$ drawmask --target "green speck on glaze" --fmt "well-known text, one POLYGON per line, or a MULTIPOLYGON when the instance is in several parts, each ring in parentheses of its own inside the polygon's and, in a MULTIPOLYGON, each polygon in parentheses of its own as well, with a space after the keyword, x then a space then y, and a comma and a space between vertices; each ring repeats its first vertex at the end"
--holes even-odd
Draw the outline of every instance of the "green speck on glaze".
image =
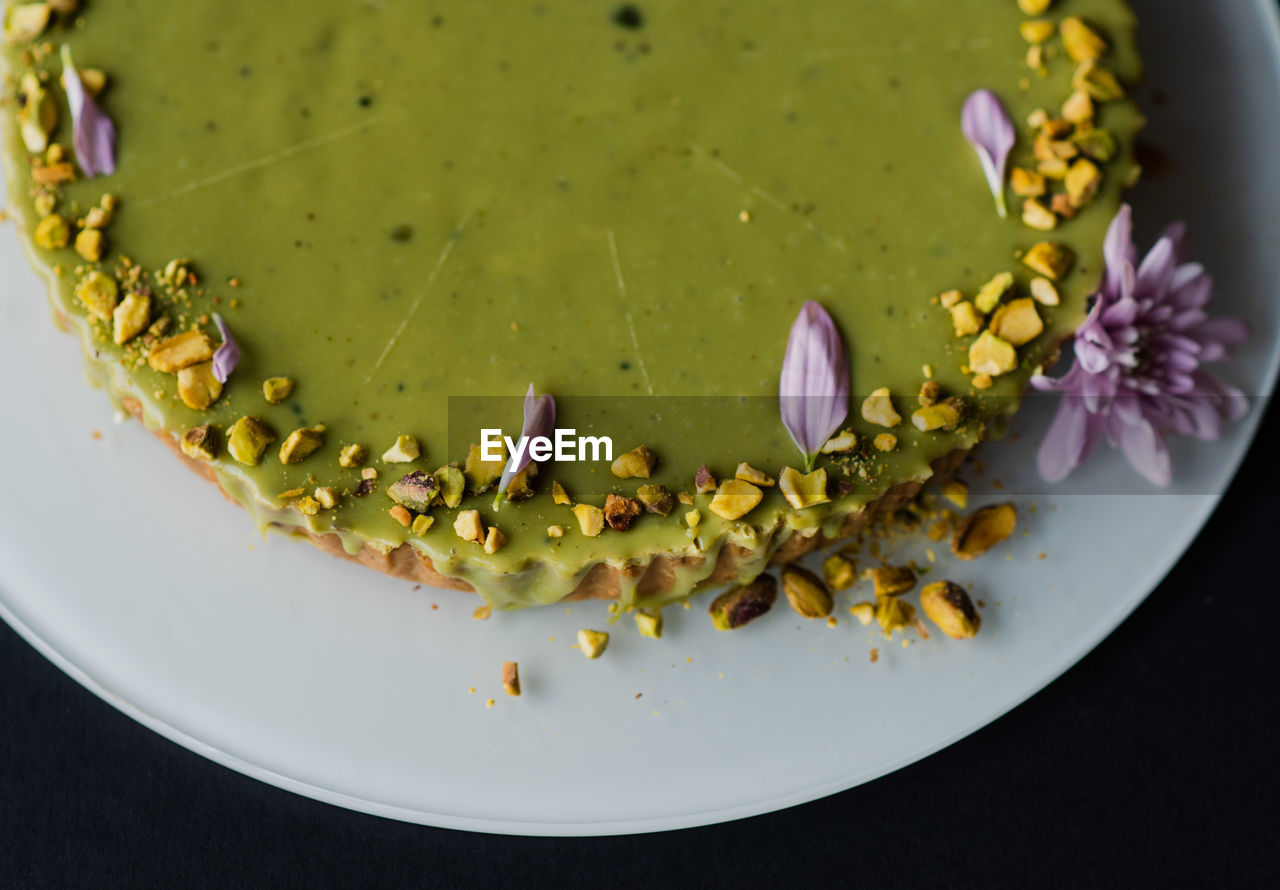
MULTIPOLYGON (((1059 57, 1044 79, 1026 69, 1016 3, 990 0, 817 0, 800 7, 754 0, 720 4, 651 0, 636 5, 640 21, 617 22, 615 2, 380 2, 138 0, 87 6, 84 26, 49 34, 72 45, 78 64, 108 71, 112 84, 102 100, 120 131, 118 173, 67 187, 64 200, 90 206, 106 190, 122 199, 108 234, 113 249, 154 270, 175 257, 192 257, 208 293, 193 300, 193 313, 218 307, 236 333, 245 357, 220 401, 201 414, 178 402, 172 376, 120 369, 113 346, 100 344, 69 294, 72 275, 54 283, 55 302, 69 313, 114 394, 140 399, 148 425, 174 432, 255 414, 283 435, 302 425, 325 424, 326 446, 300 465, 216 463, 223 485, 262 521, 338 531, 351 549, 413 542, 444 572, 468 579, 498 608, 557 601, 599 559, 623 566, 652 553, 685 554, 694 542, 679 506, 670 517, 643 516, 629 532, 583 538, 568 508, 551 504, 549 479, 596 504, 611 490, 634 494, 600 463, 545 468, 534 500, 492 510, 492 494, 467 500, 511 539, 492 557, 454 537, 450 510, 420 539, 389 518, 385 487, 403 471, 462 459, 469 424, 519 429, 520 399, 529 383, 557 397, 561 424, 613 435, 618 452, 646 443, 661 457, 654 481, 685 491, 703 461, 722 479, 742 460, 773 474, 800 461, 778 417, 775 396, 787 330, 806 298, 822 302, 849 342, 854 393, 889 386, 907 417, 928 363, 948 392, 967 394, 964 347, 931 297, 954 287, 971 293, 999 270, 1021 271, 1013 253, 1042 239, 1016 219, 1000 220, 958 120, 965 95, 982 86, 1001 94, 1022 134, 1015 158, 1031 149, 1023 121, 1035 107, 1058 108, 1070 91, 1071 62, 1059 57), (319 483, 354 489, 360 472, 337 467, 343 444, 366 443, 374 461, 403 432, 420 438, 427 456, 416 465, 384 465, 378 492, 309 518, 281 508, 275 493, 319 483), (281 374, 298 381, 290 400, 268 406, 260 383, 281 374), (547 541, 550 524, 566 526, 566 537, 547 541)), ((931 460, 983 437, 982 422, 954 435, 919 434, 907 422, 895 430, 901 441, 848 496, 795 518, 775 496, 737 525, 718 520, 698 497, 704 565, 681 568, 668 597, 682 597, 708 573, 724 540, 756 545, 746 578, 795 530, 828 530, 897 481, 927 477, 931 460)), ((1079 321, 1101 268, 1101 239, 1119 198, 1140 114, 1129 102, 1103 106, 1099 120, 1121 143, 1098 202, 1054 233, 1080 256, 1042 337, 1020 352, 1021 367, 981 397, 984 421, 1011 410, 1031 371, 1079 321)), ((1130 82, 1139 75, 1131 14, 1121 0, 1059 0, 1054 16, 1084 15, 1112 40, 1108 63, 1130 82)), ((28 206, 24 150, 8 127, 13 204, 28 206)), ((78 263, 72 252, 38 252, 38 265, 78 263)), ((862 422, 855 400, 849 425, 866 438, 880 431, 862 422)))

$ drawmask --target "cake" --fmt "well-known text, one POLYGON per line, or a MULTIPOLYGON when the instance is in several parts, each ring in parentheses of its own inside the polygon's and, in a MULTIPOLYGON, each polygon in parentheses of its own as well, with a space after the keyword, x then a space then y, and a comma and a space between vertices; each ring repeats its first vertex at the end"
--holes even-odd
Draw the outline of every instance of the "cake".
POLYGON ((600 596, 627 608, 659 606, 720 583, 749 582, 764 570, 854 532, 1002 429, 1030 379, 1081 321, 1102 270, 1102 239, 1134 167, 1131 145, 1142 118, 1128 94, 1140 73, 1132 14, 1121 0, 982 0, 689 3, 550 0, 535 4, 206 0, 108 3, 55 0, 7 7, 5 142, 11 209, 35 265, 48 278, 54 311, 81 340, 92 376, 129 412, 266 527, 278 528, 393 575, 476 592, 497 609, 600 596), (779 379, 793 322, 815 303, 832 319, 847 352, 848 415, 819 455, 801 455, 779 414, 779 379), (557 428, 613 442, 612 458, 532 462, 498 493, 505 457, 481 459, 482 429, 518 437, 528 388, 554 397, 557 428), (1007 172, 984 169, 961 114, 976 95, 994 98, 1017 130, 1007 172), (65 70, 115 128, 109 164, 74 137, 65 70), (233 342, 240 360, 222 382, 233 342))

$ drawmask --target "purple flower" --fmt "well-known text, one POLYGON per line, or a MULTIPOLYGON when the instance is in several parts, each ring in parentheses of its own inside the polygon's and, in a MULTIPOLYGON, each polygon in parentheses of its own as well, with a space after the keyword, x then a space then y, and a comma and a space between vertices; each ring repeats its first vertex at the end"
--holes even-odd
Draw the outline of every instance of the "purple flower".
POLYGON ((238 344, 230 330, 219 314, 215 313, 213 319, 223 339, 222 343, 215 351, 212 359, 214 376, 220 382, 225 383, 240 361, 241 354, 238 344))
POLYGON ((554 398, 547 393, 535 398, 533 385, 531 382, 525 398, 523 408, 523 425, 520 438, 505 468, 498 486, 498 494, 499 498, 504 494, 512 481, 531 461, 530 446, 535 437, 553 438, 556 416, 556 408, 554 398))
POLYGON ((63 84, 73 123, 73 143, 77 161, 87 178, 112 174, 115 169, 115 155, 116 133, 112 121, 88 95, 74 66, 69 47, 64 44, 61 50, 63 66, 63 84))
POLYGON ((1106 266, 1103 284, 1074 339, 1075 361, 1065 376, 1056 380, 1039 374, 1030 381, 1037 390, 1063 392, 1062 402, 1038 454, 1039 471, 1048 481, 1060 481, 1089 457, 1102 437, 1121 450, 1142 476, 1159 487, 1170 484, 1171 464, 1164 437, 1169 432, 1209 440, 1218 438, 1225 421, 1241 417, 1247 406, 1242 392, 1201 369, 1201 364, 1220 360, 1247 337, 1247 327, 1237 318, 1210 318, 1205 309, 1214 297, 1213 281, 1200 264, 1181 262, 1185 226, 1179 223, 1169 227, 1139 265, 1131 236, 1131 210, 1125 204, 1114 218, 1103 246, 1106 266))
POLYGON ((992 91, 983 89, 972 93, 965 102, 962 113, 962 129, 966 138, 977 152, 1001 217, 1007 217, 1004 182, 1007 160, 1016 139, 1014 126, 1001 100, 992 91))
POLYGON ((816 302, 806 301, 791 329, 780 378, 780 410, 783 423, 805 458, 806 470, 811 469, 816 454, 837 429, 848 413, 850 383, 848 356, 840 334, 828 313, 816 302))

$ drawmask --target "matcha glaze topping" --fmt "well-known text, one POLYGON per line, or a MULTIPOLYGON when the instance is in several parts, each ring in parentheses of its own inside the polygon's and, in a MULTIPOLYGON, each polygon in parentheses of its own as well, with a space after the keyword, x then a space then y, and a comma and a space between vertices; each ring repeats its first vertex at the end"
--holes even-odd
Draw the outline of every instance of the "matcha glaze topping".
MULTIPOLYGON (((824 0, 808 3, 546 2, 164 2, 86 3, 79 23, 47 30, 56 51, 40 61, 58 98, 56 45, 69 43, 79 66, 104 70, 110 81, 100 100, 119 130, 117 173, 63 187, 59 206, 71 219, 109 193, 119 199, 101 263, 88 263, 70 249, 31 251, 52 282, 55 302, 82 336, 91 365, 116 397, 137 399, 148 427, 177 436, 202 423, 227 431, 240 416, 261 418, 278 436, 254 468, 221 453, 212 464, 223 485, 263 523, 339 532, 349 550, 411 543, 500 608, 557 601, 599 560, 619 566, 664 553, 706 558, 681 570, 664 598, 684 597, 707 574, 726 540, 753 547, 744 580, 791 534, 828 531, 897 482, 928 477, 931 460, 973 444, 1014 407, 1030 373, 1079 322, 1100 272, 1102 237, 1118 202, 1140 116, 1127 100, 1098 105, 1096 122, 1119 143, 1096 201, 1046 235, 1024 226, 1011 192, 1009 218, 1001 220, 958 119, 967 94, 985 86, 1001 96, 1020 132, 1011 162, 1034 166, 1029 113, 1063 106, 1076 68, 1058 40, 1040 73, 1029 68, 1015 0, 824 0), (829 504, 794 512, 773 492, 743 520, 727 521, 708 511, 709 495, 594 538, 583 535, 569 507, 552 501, 552 479, 578 501, 601 506, 608 491, 634 496, 641 481, 690 492, 700 463, 724 480, 742 460, 772 475, 801 461, 778 417, 776 394, 788 327, 807 298, 823 304, 849 344, 853 397, 848 425, 865 445, 856 462, 819 462, 849 490, 829 504), (659 456, 652 479, 617 480, 605 462, 543 465, 533 499, 493 509, 493 491, 430 511, 435 525, 419 536, 390 516, 386 488, 407 472, 463 461, 482 424, 518 433, 521 398, 529 383, 557 398, 560 425, 614 438, 615 455, 643 443, 659 456), (245 356, 220 397, 201 412, 179 400, 173 378, 111 343, 110 326, 91 321, 72 291, 88 268, 119 273, 121 256, 151 271, 186 257, 199 278, 174 303, 158 292, 155 306, 184 331, 221 312, 245 356), (1018 368, 979 392, 962 370, 971 338, 958 338, 937 295, 958 288, 969 297, 1002 270, 1030 282, 1018 253, 1047 238, 1071 246, 1077 261, 1058 285, 1061 305, 1039 308, 1046 332, 1018 351, 1018 368), (945 393, 966 397, 973 412, 952 432, 920 432, 909 422, 928 364, 945 393), (868 447, 882 429, 858 415, 863 396, 887 386, 904 418, 891 453, 868 447), (492 555, 454 534, 454 517, 469 507, 509 539, 492 555), (282 465, 276 452, 293 429, 324 425, 323 446, 303 461, 282 465), (279 493, 334 486, 338 505, 306 516, 279 493), (341 448, 365 444, 377 490, 356 498, 362 470, 338 465, 341 448), (378 458, 404 433, 421 441, 421 459, 388 465, 378 458), (296 384, 278 405, 264 400, 262 381, 279 375, 296 384)), ((1108 38, 1107 67, 1131 85, 1139 75, 1131 13, 1119 0, 1058 0, 1046 16, 1082 16, 1108 38)), ((7 128, 13 204, 34 231, 29 155, 12 125, 7 128)), ((5 48, 13 78, 33 64, 20 45, 5 48)), ((71 146, 65 104, 55 141, 71 146)))

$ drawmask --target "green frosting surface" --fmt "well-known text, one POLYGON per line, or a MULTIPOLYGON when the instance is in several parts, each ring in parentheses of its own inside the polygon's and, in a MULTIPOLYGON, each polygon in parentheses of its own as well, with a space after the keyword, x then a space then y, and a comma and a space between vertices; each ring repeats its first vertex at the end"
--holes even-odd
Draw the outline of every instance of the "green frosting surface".
MULTIPOLYGON (((42 36, 56 51, 32 62, 29 43, 6 46, 12 97, 23 70, 44 69, 59 103, 57 45, 70 44, 77 64, 109 75, 100 102, 119 130, 116 174, 65 185, 57 209, 73 223, 107 191, 119 199, 102 262, 32 246, 37 266, 53 271, 53 298, 83 339, 94 370, 116 396, 137 398, 148 426, 177 436, 204 422, 225 430, 243 414, 263 419, 279 436, 255 468, 221 455, 213 464, 224 486, 262 522, 340 533, 349 550, 410 544, 501 608, 558 601, 598 562, 633 566, 658 553, 703 558, 680 569, 664 599, 686 596, 709 572, 727 540, 756 551, 741 571, 749 579, 790 534, 828 532, 897 482, 928 478, 932 460, 977 442, 1013 408, 1031 373, 1081 320, 1101 269, 1102 236, 1119 201, 1141 115, 1128 100, 1099 105, 1096 122, 1118 141, 1098 199, 1048 234, 1024 226, 1015 196, 1002 220, 959 120, 966 95, 983 86, 1002 96, 1020 133, 1010 164, 1034 165, 1029 113, 1063 106, 1076 68, 1057 37, 1046 46, 1046 72, 1029 69, 1015 0, 832 0, 716 3, 543 1, 538 3, 309 0, 122 0, 86 4, 78 23, 53 23, 42 36), (583 536, 569 507, 551 502, 551 479, 588 504, 651 482, 690 492, 700 463, 724 480, 742 460, 773 475, 802 461, 779 419, 776 394, 788 329, 805 300, 818 300, 836 320, 850 349, 853 398, 848 425, 863 443, 856 460, 828 461, 833 502, 793 512, 772 489, 761 506, 736 523, 712 515, 707 494, 665 516, 643 515, 629 531, 583 536), (463 460, 483 425, 518 434, 523 393, 530 383, 557 398, 560 425, 613 438, 616 454, 644 443, 660 458, 651 480, 616 480, 605 462, 543 465, 531 499, 494 508, 492 491, 465 500, 509 539, 494 555, 454 535, 455 508, 435 507, 433 528, 417 536, 390 516, 386 488, 405 472, 463 460), (176 298, 157 287, 153 315, 169 314, 177 332, 221 314, 237 336, 244 358, 213 407, 195 412, 178 399, 174 375, 151 370, 133 344, 118 348, 72 293, 88 267, 119 273, 123 256, 152 274, 185 257, 200 279, 176 298), (1017 255, 1042 239, 1067 243, 1078 256, 1056 307, 1038 306, 1046 332, 1018 351, 1019 367, 980 392, 962 370, 971 338, 958 338, 936 296, 954 288, 970 297, 997 272, 1012 271, 1023 291, 1033 275, 1017 255), (945 393, 967 398, 972 414, 953 432, 918 432, 909 421, 928 364, 945 393), (858 415, 863 395, 888 386, 903 417, 892 453, 870 447, 880 429, 858 415), (307 460, 285 466, 275 455, 290 430, 322 423, 326 444, 307 460), (348 443, 363 443, 380 474, 376 492, 355 498, 361 470, 340 468, 337 453, 348 443), (306 517, 277 494, 322 485, 345 491, 337 507, 306 517), (378 460, 402 433, 420 439, 425 456, 410 465, 378 460), (276 406, 263 399, 263 379, 288 375, 295 391, 276 406), (697 507, 703 520, 691 531, 684 513, 697 507)), ((1046 17, 1084 16, 1111 44, 1102 61, 1128 85, 1140 77, 1131 13, 1120 0, 1058 0, 1046 17)), ((29 153, 12 125, 5 135, 12 194, 28 236, 36 226, 29 153)), ((71 124, 63 102, 54 140, 71 152, 71 124)))

